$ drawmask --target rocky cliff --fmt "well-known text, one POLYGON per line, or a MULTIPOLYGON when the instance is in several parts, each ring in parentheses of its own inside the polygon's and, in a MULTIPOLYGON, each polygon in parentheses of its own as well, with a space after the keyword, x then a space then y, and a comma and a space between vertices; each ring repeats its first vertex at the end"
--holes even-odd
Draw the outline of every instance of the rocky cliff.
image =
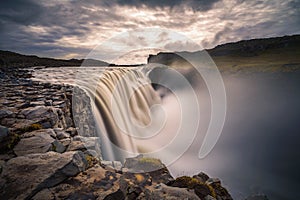
POLYGON ((79 88, 35 82, 30 80, 30 72, 22 69, 8 69, 0 71, 0 150, 0 199, 94 199, 228 199, 232 199, 227 190, 223 187, 219 179, 211 178, 202 172, 192 177, 185 177, 173 178, 166 167, 160 160, 153 158, 146 158, 141 155, 135 158, 128 158, 123 165, 117 161, 102 161, 100 142, 95 132, 94 125, 90 118, 89 98, 79 88), (79 124, 78 129, 74 125, 73 112, 86 112, 83 118, 77 119, 79 124), (71 101, 74 89, 82 92, 81 98, 71 101), (78 135, 78 130, 85 133, 84 135, 78 135))

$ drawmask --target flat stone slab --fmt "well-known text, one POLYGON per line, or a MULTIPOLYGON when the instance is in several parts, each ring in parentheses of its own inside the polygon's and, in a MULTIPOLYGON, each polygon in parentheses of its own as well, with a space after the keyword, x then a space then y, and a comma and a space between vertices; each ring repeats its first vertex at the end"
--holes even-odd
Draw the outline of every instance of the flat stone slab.
POLYGON ((0 181, 1 188, 0 193, 0 199, 30 199, 37 193, 41 190, 45 188, 49 188, 54 186, 60 183, 69 177, 76 176, 80 172, 85 170, 87 166, 87 162, 82 152, 68 152, 61 154, 53 152, 49 152, 42 154, 30 154, 25 156, 21 156, 11 159, 3 165, 3 169, 1 174, 0 181))
POLYGON ((18 143, 14 148, 14 152, 17 156, 21 156, 29 154, 38 153, 45 153, 52 149, 52 143, 55 141, 49 134, 45 133, 41 133, 32 137, 21 139, 18 143))

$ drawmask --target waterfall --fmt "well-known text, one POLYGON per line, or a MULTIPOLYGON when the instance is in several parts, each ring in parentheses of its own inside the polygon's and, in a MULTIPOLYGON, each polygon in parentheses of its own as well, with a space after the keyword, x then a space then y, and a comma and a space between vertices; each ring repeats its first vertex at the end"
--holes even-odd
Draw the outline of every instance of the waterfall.
MULTIPOLYGON (((90 147, 91 153, 95 153, 102 156, 103 160, 115 160, 124 161, 125 158, 135 156, 141 153, 145 156, 150 157, 159 158, 166 164, 174 163, 189 147, 192 143, 197 133, 200 115, 200 111, 198 101, 199 90, 197 87, 193 88, 189 81, 190 79, 189 72, 187 77, 184 76, 185 72, 180 73, 171 68, 161 68, 157 65, 147 65, 142 67, 115 67, 111 68, 99 67, 79 67, 50 68, 39 70, 34 74, 36 81, 49 82, 56 84, 65 84, 73 86, 72 99, 72 113, 77 132, 81 137, 100 137, 101 153, 99 149, 93 152, 95 148, 90 147)), ((202 129, 206 131, 205 124, 202 129)), ((201 99, 204 98, 202 94, 201 99)))
POLYGON ((146 132, 152 130, 150 126, 157 126, 157 123, 152 120, 155 110, 150 108, 156 105, 160 104, 161 100, 159 96, 152 87, 150 80, 141 69, 135 69, 115 68, 111 70, 107 70, 102 73, 94 90, 95 91, 89 90, 89 93, 94 106, 93 107, 94 116, 96 121, 98 133, 101 139, 102 155, 105 160, 119 160, 123 161, 125 157, 134 156, 140 152, 136 143, 135 139, 145 137, 146 132))

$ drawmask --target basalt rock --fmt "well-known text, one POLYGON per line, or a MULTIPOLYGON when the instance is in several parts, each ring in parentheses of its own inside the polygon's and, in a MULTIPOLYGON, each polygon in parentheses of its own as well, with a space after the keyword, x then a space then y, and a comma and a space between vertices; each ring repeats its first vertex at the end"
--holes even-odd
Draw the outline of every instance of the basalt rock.
POLYGON ((17 156, 21 156, 34 153, 45 153, 52 149, 52 144, 55 140, 49 135, 45 133, 42 133, 35 136, 27 138, 21 139, 18 143, 14 148, 14 152, 17 156))
POLYGON ((4 164, 2 172, 0 181, 2 186, 0 195, 0 199, 29 199, 32 197, 42 189, 52 187, 60 183, 70 177, 74 176, 80 172, 85 170, 87 166, 87 163, 82 152, 69 152, 62 154, 57 153, 53 152, 49 152, 44 154, 32 154, 24 156, 20 156, 9 160, 9 161, 4 164))

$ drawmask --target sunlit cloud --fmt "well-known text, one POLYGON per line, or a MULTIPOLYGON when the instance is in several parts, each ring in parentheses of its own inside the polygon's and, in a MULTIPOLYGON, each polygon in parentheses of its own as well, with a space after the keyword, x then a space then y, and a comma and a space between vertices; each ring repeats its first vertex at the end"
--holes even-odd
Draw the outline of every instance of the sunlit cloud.
MULTIPOLYGON (((107 2, 90 0, 86 1, 68 0, 60 1, 15 0, 1 3, 0 13, 1 37, 0 49, 16 51, 21 53, 63 58, 68 58, 72 56, 83 59, 92 49, 108 40, 114 36, 135 29, 153 27, 172 30, 186 36, 203 48, 212 48, 217 45, 224 43, 253 38, 269 37, 295 34, 299 33, 300 14, 297 8, 299 1, 287 0, 274 1, 270 0, 263 1, 227 0, 203 1, 190 0, 186 1, 179 0, 173 1, 158 1, 154 0, 146 1, 139 0, 123 1, 116 0, 107 2)), ((170 35, 142 35, 138 37, 128 37, 121 41, 116 41, 115 47, 119 49, 121 45, 132 45, 138 49, 151 46, 147 41, 147 37, 157 37, 157 41, 163 48, 175 50, 184 50, 193 51, 199 48, 192 45, 176 41, 170 35)), ((111 51, 104 52, 102 56, 103 60, 110 60, 113 56, 111 51)))

